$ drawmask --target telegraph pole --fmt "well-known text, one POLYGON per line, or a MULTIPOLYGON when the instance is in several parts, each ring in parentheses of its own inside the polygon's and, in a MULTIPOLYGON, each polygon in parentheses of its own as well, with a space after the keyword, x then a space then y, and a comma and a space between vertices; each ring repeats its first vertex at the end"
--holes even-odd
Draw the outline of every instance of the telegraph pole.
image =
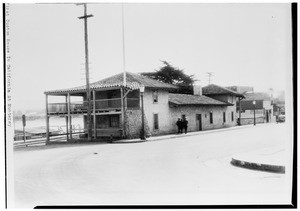
POLYGON ((84 19, 84 30, 85 48, 85 61, 86 79, 86 83, 87 107, 87 121, 88 137, 88 141, 90 141, 92 140, 91 113, 91 96, 89 78, 89 66, 88 47, 88 37, 87 22, 87 18, 93 17, 93 14, 87 15, 87 7, 86 3, 81 3, 83 4, 76 4, 79 5, 83 5, 84 7, 84 16, 78 17, 80 19, 84 19))
POLYGON ((213 76, 213 72, 207 72, 209 83, 210 85, 211 81, 211 77, 213 76))
POLYGON ((125 60, 126 62, 125 57, 125 34, 124 30, 125 32, 124 16, 124 6, 122 2, 122 41, 123 47, 122 45, 123 49, 122 47, 123 51, 123 86, 126 87, 126 67, 125 60))

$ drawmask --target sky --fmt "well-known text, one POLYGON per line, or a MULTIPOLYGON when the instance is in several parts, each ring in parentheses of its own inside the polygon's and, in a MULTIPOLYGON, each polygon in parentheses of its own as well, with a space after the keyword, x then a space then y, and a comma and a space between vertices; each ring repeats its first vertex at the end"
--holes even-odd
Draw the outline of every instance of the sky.
MULTIPOLYGON (((125 70, 134 73, 155 71, 162 67, 162 59, 168 62, 173 66, 183 70, 186 74, 195 76, 202 86, 208 85, 207 72, 213 72, 212 83, 223 86, 241 85, 254 87, 254 91, 266 91, 270 88, 277 90, 286 90, 291 81, 292 61, 291 16, 289 3, 241 4, 226 3, 220 4, 196 3, 185 4, 181 3, 158 3, 154 4, 144 3, 128 3, 124 5, 125 70)), ((30 109, 45 109, 45 98, 44 91, 80 86, 85 84, 84 53, 84 30, 83 21, 77 18, 83 15, 83 6, 77 6, 73 4, 10 4, 8 7, 9 31, 11 62, 13 110, 30 109)), ((95 16, 88 19, 88 30, 91 83, 119 73, 123 72, 122 11, 122 4, 111 3, 88 4, 88 13, 95 16)))

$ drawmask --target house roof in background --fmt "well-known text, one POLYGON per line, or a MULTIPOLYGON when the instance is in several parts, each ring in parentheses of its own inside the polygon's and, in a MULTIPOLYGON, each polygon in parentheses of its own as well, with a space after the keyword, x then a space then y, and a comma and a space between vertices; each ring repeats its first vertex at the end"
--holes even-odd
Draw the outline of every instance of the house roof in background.
POLYGON ((232 90, 224 87, 213 84, 211 84, 202 88, 202 93, 205 95, 219 95, 226 94, 238 96, 240 97, 244 97, 245 96, 232 90))
POLYGON ((245 95, 245 99, 243 100, 271 100, 271 96, 270 98, 269 94, 261 92, 258 92, 254 93, 246 93, 245 95))
POLYGON ((206 106, 210 105, 221 106, 232 106, 233 104, 222 102, 211 98, 203 95, 199 96, 198 95, 180 94, 173 94, 169 93, 169 104, 174 105, 184 106, 185 105, 202 105, 206 106))
POLYGON ((227 88, 238 93, 243 94, 244 94, 248 92, 253 92, 254 88, 250 86, 229 86, 224 88, 227 88))
MULTIPOLYGON (((132 89, 133 90, 138 89, 142 86, 147 87, 145 88, 166 89, 177 89, 178 87, 174 85, 161 82, 158 81, 145 76, 140 75, 135 73, 126 72, 126 88, 132 89)), ((119 87, 124 87, 123 82, 123 73, 118 74, 98 81, 93 83, 90 83, 90 89, 92 90, 104 88, 119 87)), ((84 91, 86 89, 86 85, 82 86, 80 86, 72 88, 65 89, 61 89, 49 91, 46 91, 45 94, 64 94, 72 92, 84 91)))

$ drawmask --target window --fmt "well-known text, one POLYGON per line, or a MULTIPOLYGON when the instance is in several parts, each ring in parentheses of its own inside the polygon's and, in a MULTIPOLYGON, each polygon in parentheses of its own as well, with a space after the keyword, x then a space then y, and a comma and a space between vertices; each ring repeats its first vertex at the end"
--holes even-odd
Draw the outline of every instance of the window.
POLYGON ((153 103, 157 103, 158 101, 158 91, 153 91, 153 103))
POLYGON ((117 116, 111 116, 110 119, 110 127, 119 127, 119 117, 117 116))
POLYGON ((234 120, 234 112, 231 112, 231 118, 233 122, 234 120))
POLYGON ((213 124, 213 114, 214 113, 210 112, 210 124, 213 124))
POLYGON ((226 112, 223 112, 223 123, 227 122, 226 121, 226 112))
POLYGON ((159 129, 158 114, 154 114, 154 129, 157 130, 159 129))
POLYGON ((98 116, 97 114, 96 119, 96 127, 99 128, 119 128, 120 126, 120 120, 119 115, 100 115, 98 116))

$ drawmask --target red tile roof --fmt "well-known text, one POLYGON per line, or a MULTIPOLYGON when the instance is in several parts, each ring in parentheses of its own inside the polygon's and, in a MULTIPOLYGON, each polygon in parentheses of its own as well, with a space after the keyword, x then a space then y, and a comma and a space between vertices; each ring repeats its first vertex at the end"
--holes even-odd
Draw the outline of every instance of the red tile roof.
POLYGON ((202 105, 206 106, 210 105, 223 106, 232 106, 233 104, 222 102, 203 95, 202 96, 185 94, 173 94, 169 93, 169 104, 174 105, 181 105, 179 106, 188 105, 202 105))
POLYGON ((219 86, 214 84, 211 84, 202 88, 202 93, 205 95, 215 95, 226 94, 238 96, 243 97, 243 95, 227 88, 219 86))
MULTIPOLYGON (((138 89, 142 86, 149 88, 162 89, 177 89, 178 87, 174 85, 169 84, 157 81, 148 77, 133 73, 127 72, 126 73, 126 87, 133 90, 138 89)), ((124 87, 123 82, 123 73, 118 74, 101 80, 90 84, 90 88, 91 90, 103 88, 118 87, 124 87)), ((63 94, 71 92, 85 91, 86 89, 86 85, 67 89, 63 89, 48 91, 45 92, 45 94, 63 94)))

